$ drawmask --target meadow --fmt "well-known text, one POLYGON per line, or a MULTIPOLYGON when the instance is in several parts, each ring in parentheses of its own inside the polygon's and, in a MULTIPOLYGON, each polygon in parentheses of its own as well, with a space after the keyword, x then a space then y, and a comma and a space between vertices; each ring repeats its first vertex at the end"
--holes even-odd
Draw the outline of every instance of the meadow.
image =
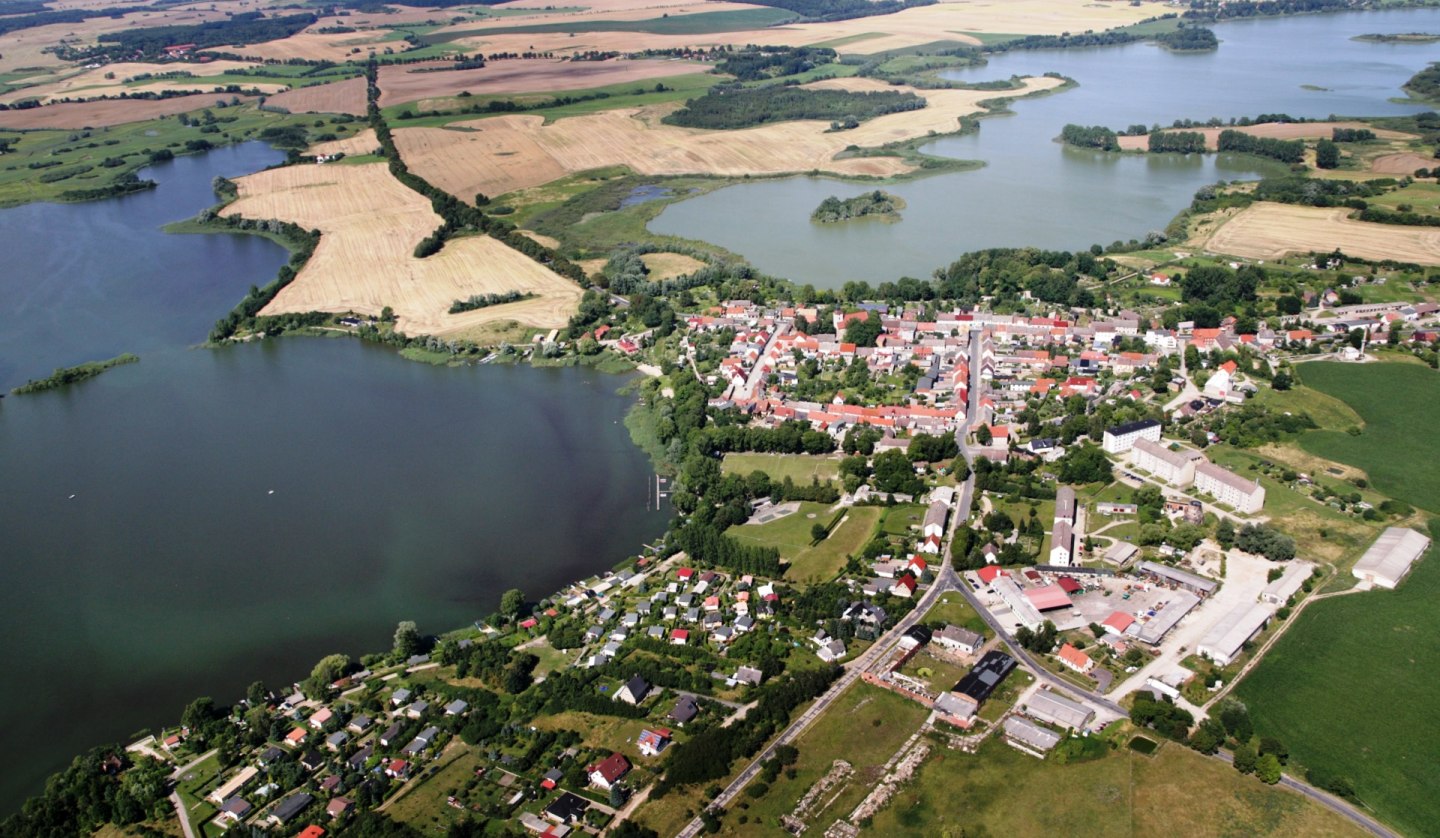
POLYGON ((974 755, 940 749, 931 756, 916 780, 906 787, 874 818, 874 834, 959 834, 979 836, 1019 835, 1126 836, 1149 834, 1190 835, 1361 835, 1346 821, 1289 791, 1263 785, 1223 764, 1169 742, 1151 757, 1124 750, 1111 752, 1098 759, 1062 764, 1053 757, 1043 762, 1003 744, 997 737, 987 740, 974 755))
POLYGON ((791 582, 817 582, 831 578, 843 568, 849 555, 857 554, 872 535, 883 510, 879 507, 854 507, 844 511, 845 519, 832 530, 826 539, 812 547, 811 528, 816 524, 829 525, 836 513, 824 504, 805 502, 797 512, 779 520, 757 525, 743 525, 729 529, 726 534, 744 543, 778 548, 783 561, 790 563, 785 575, 791 582))
POLYGON ((1440 631, 1440 613, 1434 606, 1440 586, 1440 520, 1430 523, 1431 549, 1397 590, 1355 593, 1312 604, 1233 693, 1247 703, 1258 734, 1280 738, 1290 749, 1292 774, 1297 766, 1328 770, 1352 782, 1364 807, 1406 834, 1428 834, 1440 819, 1440 800, 1433 791, 1440 786, 1440 764, 1432 756, 1440 750, 1440 729, 1431 718, 1440 650, 1434 639, 1440 631))
POLYGON ((1309 453, 1364 469, 1373 488, 1395 498, 1433 512, 1440 512, 1440 474, 1433 466, 1440 457, 1440 435, 1435 434, 1435 417, 1440 414, 1440 373, 1418 364, 1376 363, 1361 365, 1333 362, 1311 362, 1296 367, 1303 385, 1344 401, 1365 421, 1359 436, 1332 430, 1311 431, 1301 437, 1300 446, 1309 453))
POLYGON ((762 471, 775 481, 783 481, 787 476, 799 485, 809 485, 813 477, 824 482, 837 479, 839 458, 813 455, 788 455, 757 453, 729 453, 724 458, 721 469, 726 473, 737 473, 745 477, 755 470, 762 471))

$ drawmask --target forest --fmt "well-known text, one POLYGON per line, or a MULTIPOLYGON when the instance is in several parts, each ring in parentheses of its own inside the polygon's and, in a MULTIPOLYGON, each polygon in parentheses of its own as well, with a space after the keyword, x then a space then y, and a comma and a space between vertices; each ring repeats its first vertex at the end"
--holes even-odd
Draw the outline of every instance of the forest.
POLYGON ((1179 51, 1197 51, 1212 50, 1218 48, 1219 42, 1212 30, 1199 26, 1185 26, 1172 32, 1157 34, 1154 39, 1161 45, 1169 49, 1179 51))
POLYGON ((1407 81, 1401 88, 1414 98, 1425 100, 1435 100, 1440 99, 1440 64, 1431 64, 1407 81))
POLYGON ((900 210, 905 206, 904 200, 895 195, 877 190, 843 200, 835 196, 826 197, 812 213, 811 220, 820 223, 836 223, 871 216, 880 216, 898 219, 900 210))
POLYGON ((892 14, 910 8, 932 5, 937 0, 753 0, 753 4, 792 11, 801 16, 800 22, 830 22, 872 16, 892 14))
POLYGON ((836 59, 836 52, 832 49, 821 47, 751 46, 739 52, 731 53, 715 66, 716 72, 733 76, 739 81, 756 81, 800 74, 819 66, 833 63, 836 59))
POLYGON ((1116 132, 1103 126, 1084 126, 1073 124, 1066 124, 1062 130, 1061 138, 1064 143, 1078 147, 1093 148, 1108 151, 1116 151, 1120 150, 1116 132))
POLYGON ((927 102, 916 94, 893 91, 859 92, 836 90, 812 90, 789 86, 775 86, 749 89, 726 85, 713 89, 704 96, 687 101, 686 106, 665 117, 664 123, 685 127, 718 130, 740 129, 776 122, 796 120, 853 120, 860 122, 886 114, 923 109, 927 102))
POLYGON ((1228 151, 1252 154, 1277 160, 1284 163, 1295 164, 1303 161, 1305 147, 1302 140, 1282 140, 1271 138, 1257 137, 1235 130, 1225 130, 1220 133, 1217 146, 1219 151, 1224 152, 1228 151))
POLYGON ((85 54, 92 57, 107 55, 114 57, 130 57, 137 53, 153 56, 162 52, 164 47, 177 44, 192 43, 198 48, 259 43, 288 37, 315 23, 317 18, 311 13, 266 18, 257 12, 244 12, 224 20, 195 24, 132 29, 99 35, 99 45, 85 54))

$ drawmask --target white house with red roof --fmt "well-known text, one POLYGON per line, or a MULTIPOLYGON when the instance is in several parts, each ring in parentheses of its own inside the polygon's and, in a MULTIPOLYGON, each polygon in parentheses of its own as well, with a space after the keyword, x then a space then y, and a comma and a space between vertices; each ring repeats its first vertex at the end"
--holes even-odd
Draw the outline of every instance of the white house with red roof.
POLYGON ((617 752, 603 761, 590 767, 587 771, 591 784, 607 792, 631 770, 631 765, 625 756, 617 752))

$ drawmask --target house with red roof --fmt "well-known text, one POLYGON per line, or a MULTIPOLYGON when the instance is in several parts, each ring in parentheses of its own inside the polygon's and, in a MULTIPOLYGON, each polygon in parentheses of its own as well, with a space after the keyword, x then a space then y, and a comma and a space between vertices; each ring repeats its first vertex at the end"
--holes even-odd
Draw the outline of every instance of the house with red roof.
POLYGON ((334 716, 333 712, 328 708, 322 708, 311 716, 309 723, 311 727, 317 730, 322 729, 334 716))
POLYGON ((1088 674, 1095 666, 1094 661, 1086 654, 1067 642, 1062 646, 1057 655, 1062 664, 1082 674, 1088 674))
POLYGON ((408 777, 411 766, 406 760, 397 758, 387 764, 384 772, 387 777, 402 779, 408 777))
POLYGON ((297 747, 305 740, 307 734, 304 728, 296 727, 290 733, 285 736, 284 741, 288 746, 297 747))
POLYGON ((997 565, 987 565, 976 572, 981 581, 987 586, 993 583, 995 579, 1002 575, 1009 576, 1009 572, 1001 568, 997 565))
POLYGON ((686 629, 677 628, 671 630, 670 636, 672 645, 687 645, 689 641, 689 631, 686 629))
POLYGON ((625 756, 617 752, 603 761, 590 767, 587 771, 591 784, 603 790, 608 791, 631 770, 631 765, 625 756))
POLYGON ((677 577, 682 581, 689 581, 694 576, 695 572, 693 568, 683 567, 677 570, 677 577))
POLYGON ((325 829, 317 825, 311 825, 296 834, 295 838, 322 838, 327 834, 325 829))
POLYGON ((637 740, 637 744, 640 752, 644 756, 658 756, 671 741, 672 733, 669 729, 663 728, 652 729, 643 729, 637 740))
POLYGON ((909 598, 913 596, 917 587, 917 582, 915 576, 907 572, 893 583, 889 590, 891 594, 898 597, 909 598))

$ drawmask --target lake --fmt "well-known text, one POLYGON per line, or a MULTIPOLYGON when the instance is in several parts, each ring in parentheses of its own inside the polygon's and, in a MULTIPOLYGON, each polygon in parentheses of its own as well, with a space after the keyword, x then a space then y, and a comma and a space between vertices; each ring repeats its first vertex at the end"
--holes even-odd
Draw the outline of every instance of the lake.
POLYGON ((447 369, 406 361, 391 350, 348 339, 290 338, 210 350, 190 348, 252 285, 269 281, 286 257, 284 250, 255 237, 162 234, 157 227, 211 204, 210 178, 263 167, 279 156, 261 145, 181 159, 152 173, 164 182, 156 193, 81 205, 34 205, 0 212, 0 230, 10 262, 0 288, 0 378, 7 387, 61 365, 136 350, 143 360, 67 389, 0 400, 0 627, 10 638, 4 661, 18 680, 0 695, 0 752, 25 756, 0 778, 0 809, 12 810, 76 753, 176 719, 189 700, 204 694, 228 704, 256 678, 278 687, 302 678, 324 654, 384 651, 399 620, 411 619, 431 633, 461 627, 494 611, 501 592, 514 586, 537 598, 619 561, 662 533, 668 516, 646 510, 652 470, 621 422, 632 400, 615 392, 628 379, 587 370, 492 366, 447 369))
POLYGON ((946 78, 971 82, 1056 71, 1077 81, 1080 86, 1062 93, 1015 101, 1012 115, 984 119, 976 134, 938 139, 921 150, 938 156, 985 161, 985 168, 885 186, 908 202, 899 223, 868 221, 821 225, 808 218, 825 196, 852 197, 876 187, 826 178, 801 177, 736 185, 669 206, 648 225, 653 232, 702 239, 740 253, 765 272, 822 288, 837 288, 848 280, 884 281, 906 276, 925 278, 966 251, 1004 245, 1073 249, 1137 238, 1165 227, 1202 184, 1285 172, 1285 167, 1254 158, 1228 155, 1118 155, 1065 147, 1055 139, 1067 122, 1123 129, 1134 123, 1169 125, 1174 119, 1228 118, 1282 112, 1298 117, 1371 116, 1412 113, 1424 108, 1390 102, 1411 75, 1440 57, 1440 44, 1372 44, 1350 40, 1358 34, 1440 30, 1440 9, 1413 9, 1229 22, 1214 27, 1221 47, 1211 53, 1174 53, 1147 43, 1079 50, 1014 52, 991 57, 988 66, 947 72, 946 78))

